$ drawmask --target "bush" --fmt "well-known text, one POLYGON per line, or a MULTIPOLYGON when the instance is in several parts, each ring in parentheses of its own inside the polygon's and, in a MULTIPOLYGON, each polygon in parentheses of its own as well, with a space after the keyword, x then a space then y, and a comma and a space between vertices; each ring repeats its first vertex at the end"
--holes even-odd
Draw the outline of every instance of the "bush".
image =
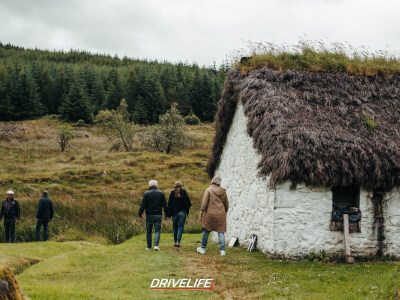
POLYGON ((325 263, 330 261, 331 259, 326 253, 324 250, 322 250, 317 253, 312 252, 309 256, 309 260, 313 262, 323 262, 325 263))
POLYGON ((185 132, 187 128, 183 118, 180 114, 176 107, 177 103, 173 103, 170 110, 167 111, 167 113, 159 117, 159 124, 150 127, 141 137, 143 145, 153 150, 161 152, 168 154, 179 149, 184 149, 188 147, 192 142, 185 132))
POLYGON ((100 110, 96 117, 96 122, 100 127, 102 133, 108 137, 110 141, 115 141, 110 147, 110 151, 119 151, 124 148, 127 153, 133 151, 133 147, 135 142, 137 127, 134 123, 129 122, 130 115, 127 110, 127 106, 126 101, 122 99, 119 107, 115 110, 100 110))
POLYGON ((59 143, 61 150, 61 152, 64 152, 70 145, 71 140, 75 137, 72 131, 65 125, 60 128, 59 129, 57 133, 57 142, 59 143))
POLYGON ((185 123, 189 125, 196 125, 200 124, 200 119, 194 114, 192 113, 188 115, 184 118, 185 123))
POLYGON ((85 127, 89 126, 83 121, 85 120, 80 119, 73 125, 76 127, 85 127))
POLYGON ((47 115, 46 118, 50 120, 54 120, 58 121, 61 120, 61 116, 56 114, 49 114, 51 115, 47 115))

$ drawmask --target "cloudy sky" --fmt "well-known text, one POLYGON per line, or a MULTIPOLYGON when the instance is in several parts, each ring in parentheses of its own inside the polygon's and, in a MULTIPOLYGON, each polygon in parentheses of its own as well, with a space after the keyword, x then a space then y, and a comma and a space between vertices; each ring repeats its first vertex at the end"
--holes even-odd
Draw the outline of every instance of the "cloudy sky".
POLYGON ((0 0, 0 42, 31 48, 66 50, 77 49, 128 57, 166 60, 174 62, 181 61, 196 62, 202 65, 211 65, 214 61, 219 65, 232 51, 245 47, 248 41, 268 41, 291 44, 296 43, 301 36, 311 40, 322 40, 327 43, 334 42, 347 42, 356 47, 365 46, 371 50, 386 50, 398 56, 400 52, 400 17, 400 2, 396 0, 371 1, 365 0, 206 0, 83 0, 0 0))

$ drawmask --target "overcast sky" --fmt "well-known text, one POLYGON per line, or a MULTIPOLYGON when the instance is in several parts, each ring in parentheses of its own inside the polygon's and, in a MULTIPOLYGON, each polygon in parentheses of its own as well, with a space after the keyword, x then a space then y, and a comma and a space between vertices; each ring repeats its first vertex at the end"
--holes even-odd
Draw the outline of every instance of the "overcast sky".
POLYGON ((0 0, 0 42, 31 48, 66 50, 77 49, 135 58, 196 62, 201 65, 211 65, 214 61, 219 65, 233 50, 246 47, 246 41, 269 41, 292 44, 297 42, 301 36, 307 35, 307 39, 329 42, 347 42, 356 47, 364 45, 372 50, 387 50, 397 56, 400 52, 400 2, 396 0, 274 0, 143 0, 0 0))

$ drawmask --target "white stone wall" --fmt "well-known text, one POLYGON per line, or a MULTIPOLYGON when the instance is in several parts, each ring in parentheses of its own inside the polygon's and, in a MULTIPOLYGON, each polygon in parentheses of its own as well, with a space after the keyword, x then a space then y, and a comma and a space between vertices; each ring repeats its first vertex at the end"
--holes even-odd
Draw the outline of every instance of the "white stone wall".
MULTIPOLYGON (((343 233, 338 231, 331 231, 330 227, 332 207, 332 193, 330 187, 309 187, 303 184, 298 184, 295 190, 290 190, 290 183, 278 184, 275 189, 271 190, 268 185, 269 177, 259 179, 257 166, 261 157, 253 147, 253 142, 246 132, 247 118, 244 114, 243 107, 239 101, 221 158, 220 164, 215 173, 222 177, 222 187, 226 188, 230 205, 227 217, 227 224, 226 243, 233 237, 238 237, 241 246, 247 246, 253 233, 258 236, 258 249, 266 253, 288 257, 298 257, 322 250, 330 254, 344 254, 343 233)), ((373 204, 371 200, 372 192, 360 189, 361 233, 350 233, 350 244, 353 255, 375 255, 377 250, 377 231, 373 229, 374 217, 373 204)), ((400 256, 400 207, 399 190, 397 189, 385 196, 386 238, 387 250, 385 254, 400 256)), ((216 236, 212 240, 217 241, 216 236)))
MULTIPOLYGON (((332 193, 330 188, 324 187, 309 187, 302 184, 298 184, 295 190, 290 190, 290 183, 285 183, 276 187, 275 218, 274 234, 275 238, 275 249, 274 254, 282 256, 293 257, 308 255, 312 252, 316 252, 323 250, 331 254, 344 254, 344 249, 343 232, 337 231, 331 231, 330 227, 332 207, 332 193)), ((372 229, 373 221, 373 207, 371 199, 372 195, 361 188, 360 195, 360 209, 362 213, 361 224, 361 233, 350 233, 350 244, 351 250, 354 255, 372 255, 376 253, 377 241, 372 229)))
POLYGON ((385 254, 393 256, 400 258, 400 188, 395 188, 389 193, 385 195, 384 203, 385 225, 385 243, 387 247, 385 254))
POLYGON ((266 252, 272 253, 274 248, 273 223, 274 223, 273 214, 274 192, 269 190, 267 182, 269 178, 260 178, 256 176, 257 172, 257 165, 260 160, 260 156, 253 147, 251 139, 246 132, 247 124, 247 119, 244 114, 242 105, 239 101, 221 158, 220 164, 215 174, 221 176, 222 182, 221 186, 227 189, 227 193, 230 206, 227 217, 227 226, 226 241, 233 237, 238 237, 240 245, 247 245, 251 238, 252 234, 256 234, 259 238, 258 245, 266 252))

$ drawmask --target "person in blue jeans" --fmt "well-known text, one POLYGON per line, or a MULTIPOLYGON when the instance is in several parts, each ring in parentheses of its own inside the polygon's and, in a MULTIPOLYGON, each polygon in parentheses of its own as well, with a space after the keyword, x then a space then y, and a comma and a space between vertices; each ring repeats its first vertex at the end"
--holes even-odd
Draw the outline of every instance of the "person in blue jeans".
POLYGON ((197 248, 197 252, 201 254, 206 254, 206 248, 210 231, 216 231, 218 234, 219 243, 220 247, 220 255, 225 257, 225 238, 224 234, 226 231, 226 215, 229 208, 229 204, 226 192, 227 191, 220 186, 222 181, 220 177, 216 176, 211 180, 212 185, 206 190, 202 200, 199 219, 201 221, 203 221, 203 230, 201 246, 197 248))
POLYGON ((152 234, 153 224, 155 229, 154 244, 154 250, 159 251, 159 243, 161 232, 162 212, 162 208, 164 208, 165 219, 167 219, 168 213, 168 209, 165 196, 163 192, 157 189, 158 185, 157 180, 149 180, 149 190, 144 193, 140 207, 139 212, 139 220, 142 221, 142 216, 143 212, 146 212, 146 232, 147 246, 146 250, 151 250, 152 244, 152 234))
POLYGON ((48 223, 52 220, 54 211, 52 200, 48 198, 48 191, 44 189, 42 197, 39 201, 38 208, 36 216, 36 242, 40 241, 40 231, 42 224, 43 226, 43 235, 44 241, 48 241, 48 223))
POLYGON ((170 194, 168 204, 169 217, 172 217, 173 223, 173 231, 175 244, 174 247, 180 247, 180 244, 182 236, 187 215, 189 214, 189 210, 191 206, 191 203, 188 195, 186 191, 182 188, 183 184, 178 180, 175 184, 174 190, 170 194))

